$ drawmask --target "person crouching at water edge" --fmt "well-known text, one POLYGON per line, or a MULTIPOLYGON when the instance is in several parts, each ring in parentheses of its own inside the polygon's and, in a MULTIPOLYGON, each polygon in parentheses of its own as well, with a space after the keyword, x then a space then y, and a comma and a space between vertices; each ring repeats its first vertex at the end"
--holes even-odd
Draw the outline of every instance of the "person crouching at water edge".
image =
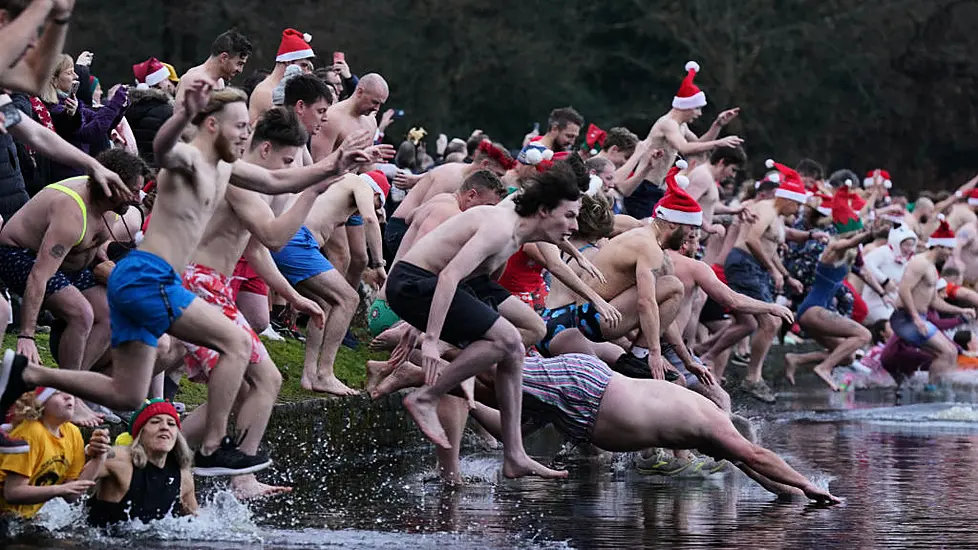
POLYGON ((132 417, 129 434, 121 434, 95 476, 97 483, 95 494, 89 501, 88 522, 93 525, 102 526, 139 519, 144 522, 161 519, 168 514, 176 516, 196 513, 198 505, 195 496, 195 487, 191 470, 193 456, 180 430, 179 415, 172 404, 161 399, 148 400, 132 417))
POLYGON ((12 437, 26 442, 30 446, 26 453, 0 455, 0 482, 3 486, 0 501, 0 514, 32 518, 47 501, 59 497, 72 501, 85 494, 94 484, 94 480, 109 451, 109 439, 107 430, 95 430, 87 447, 78 428, 70 422, 75 410, 75 396, 49 388, 40 387, 21 396, 11 408, 12 437))

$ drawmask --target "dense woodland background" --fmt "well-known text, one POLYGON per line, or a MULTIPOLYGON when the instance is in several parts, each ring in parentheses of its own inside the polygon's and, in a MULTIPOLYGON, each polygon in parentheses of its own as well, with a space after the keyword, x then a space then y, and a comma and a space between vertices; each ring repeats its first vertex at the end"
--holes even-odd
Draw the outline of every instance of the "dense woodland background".
POLYGON ((624 124, 644 138, 653 120, 665 112, 684 74, 683 63, 693 58, 703 66, 697 81, 711 101, 697 130, 702 132, 720 109, 741 106, 743 115, 730 129, 746 139, 752 165, 759 170, 768 156, 790 164, 807 155, 833 168, 849 167, 861 172, 881 165, 889 169, 898 188, 940 188, 959 183, 978 169, 978 132, 973 94, 978 70, 973 53, 978 50, 978 0, 630 0, 542 2, 538 0, 373 0, 367 3, 332 0, 78 0, 67 48, 73 55, 87 48, 97 53, 93 70, 107 90, 113 81, 132 81, 131 65, 153 55, 176 66, 180 73, 206 58, 212 38, 233 25, 250 37, 257 50, 237 83, 257 68, 271 69, 282 29, 291 26, 313 35, 313 48, 328 63, 334 50, 344 51, 354 73, 379 72, 392 84, 388 106, 406 110, 407 116, 387 132, 395 138, 414 125, 464 138, 476 127, 512 147, 554 107, 572 105, 603 129, 624 124))

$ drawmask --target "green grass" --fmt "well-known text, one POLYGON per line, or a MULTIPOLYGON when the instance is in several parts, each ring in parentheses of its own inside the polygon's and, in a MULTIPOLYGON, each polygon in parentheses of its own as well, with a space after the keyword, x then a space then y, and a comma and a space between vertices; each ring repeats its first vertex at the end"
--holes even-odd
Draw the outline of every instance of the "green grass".
MULTIPOLYGON (((300 386, 304 354, 304 343, 289 339, 281 342, 274 342, 262 339, 270 355, 283 376, 283 385, 278 399, 280 403, 300 401, 323 397, 323 395, 303 390, 300 386)), ((360 389, 364 388, 366 377, 366 360, 371 359, 386 359, 387 353, 371 353, 366 350, 371 337, 365 329, 354 327, 353 331, 361 343, 357 351, 341 346, 334 366, 337 377, 349 386, 360 389)), ((207 389, 205 385, 193 383, 184 378, 177 399, 189 405, 197 405, 206 400, 207 389)), ((37 333, 36 343, 41 360, 45 366, 56 366, 49 349, 48 334, 37 333)), ((16 334, 6 334, 4 340, 4 347, 16 349, 16 334)))

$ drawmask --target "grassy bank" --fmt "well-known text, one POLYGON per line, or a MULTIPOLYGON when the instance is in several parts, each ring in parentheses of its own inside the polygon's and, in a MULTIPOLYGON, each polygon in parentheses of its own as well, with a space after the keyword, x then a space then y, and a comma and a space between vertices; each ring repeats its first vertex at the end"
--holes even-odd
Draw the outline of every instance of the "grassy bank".
MULTIPOLYGON (((283 376, 283 385, 279 397, 279 402, 292 402, 321 397, 324 395, 303 390, 300 386, 304 354, 304 343, 289 339, 281 342, 263 340, 269 353, 283 376)), ((356 351, 341 346, 335 365, 335 371, 338 378, 352 388, 363 388, 365 383, 365 363, 369 358, 386 359, 386 354, 368 353, 369 334, 365 331, 354 328, 354 332, 362 343, 356 351)), ((189 405, 197 405, 206 399, 206 386, 190 382, 184 378, 177 399, 189 405)), ((55 366, 49 347, 48 334, 37 333, 36 343, 40 357, 45 366, 55 366)), ((16 334, 6 334, 4 340, 4 348, 16 348, 16 334)))

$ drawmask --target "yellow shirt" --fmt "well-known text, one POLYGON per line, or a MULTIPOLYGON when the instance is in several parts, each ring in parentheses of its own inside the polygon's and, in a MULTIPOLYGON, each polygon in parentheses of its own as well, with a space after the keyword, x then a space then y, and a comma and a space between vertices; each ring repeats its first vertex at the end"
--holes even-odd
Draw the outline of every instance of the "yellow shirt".
POLYGON ((42 507, 43 503, 22 505, 8 504, 3 498, 2 485, 9 471, 28 478, 30 486, 52 486, 76 479, 80 476, 85 463, 83 438, 79 430, 74 424, 67 422, 60 426, 61 437, 54 436, 40 421, 24 421, 9 433, 10 439, 20 439, 29 443, 30 449, 28 453, 20 454, 0 454, 0 513, 14 513, 25 518, 31 518, 42 507))

